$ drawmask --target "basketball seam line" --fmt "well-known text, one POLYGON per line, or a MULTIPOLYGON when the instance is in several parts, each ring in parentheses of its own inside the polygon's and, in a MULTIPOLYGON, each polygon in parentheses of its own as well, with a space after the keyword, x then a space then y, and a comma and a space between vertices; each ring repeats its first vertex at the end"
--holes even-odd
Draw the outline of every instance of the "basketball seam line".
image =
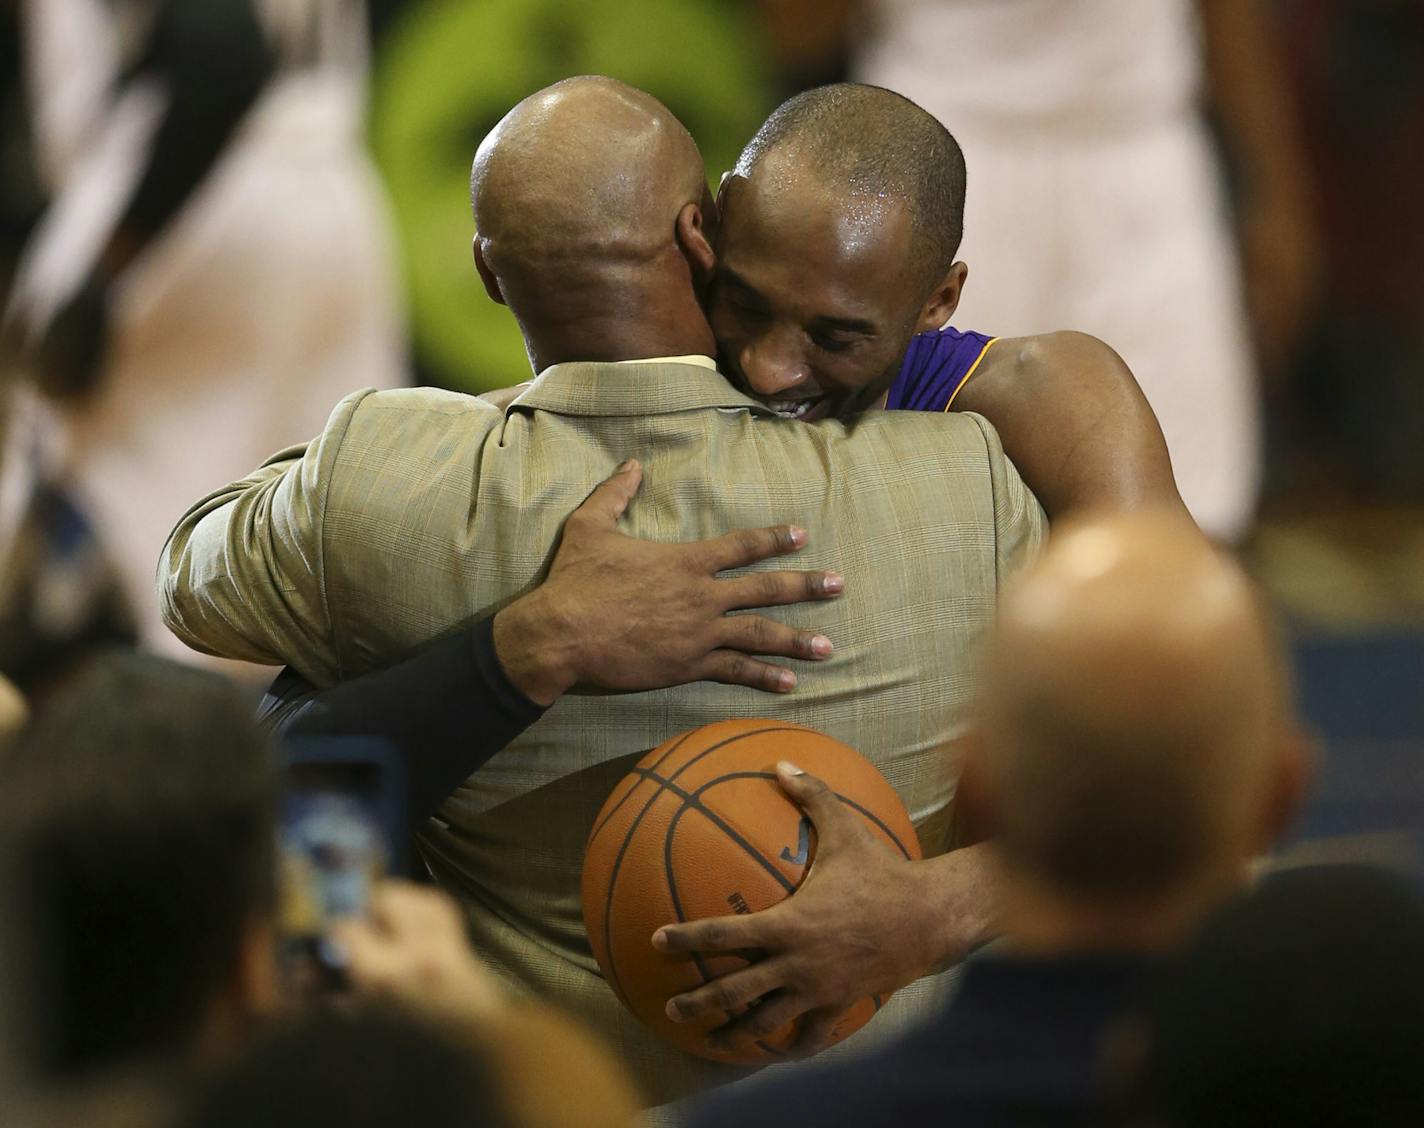
MULTIPOLYGON (((663 792, 661 785, 648 800, 633 821, 616 856, 609 878, 609 884, 605 902, 604 927, 604 947, 608 957, 610 985, 627 1006, 627 998, 622 988, 611 938, 611 908, 621 864, 633 835, 645 815, 663 792)), ((742 739, 773 732, 803 731, 798 727, 771 725, 765 728, 738 734, 708 747, 671 774, 670 779, 674 779, 706 756, 719 749, 742 739)), ((699 730, 692 730, 683 735, 657 762, 659 766, 699 730)), ((620 804, 629 797, 625 795, 620 804)))
MULTIPOLYGON (((672 872, 672 841, 678 828, 678 820, 690 810, 695 810, 724 832, 734 842, 766 867, 766 859, 743 837, 702 805, 702 793, 718 783, 731 779, 766 778, 766 772, 735 772, 710 780, 690 794, 674 784, 667 787, 684 801, 668 825, 668 831, 662 840, 662 863, 668 884, 668 892, 672 897, 672 912, 678 913, 678 921, 686 921, 682 908, 682 897, 678 897, 678 881, 672 872)), ((712 981, 700 951, 693 951, 692 959, 704 986, 712 981)), ((757 1038, 752 1044, 773 1057, 786 1057, 786 1053, 762 1038, 757 1038)), ((796 893, 796 886, 787 886, 785 875, 773 868, 770 872, 789 893, 796 893)), ((743 1007, 733 1018, 747 1013, 753 1008, 743 1007)), ((643 778, 663 780, 650 771, 643 778)))
MULTIPOLYGON (((755 730, 732 737, 709 747, 671 774, 670 778, 675 778, 707 754, 744 737, 760 735, 770 732, 800 731, 797 727, 779 726, 755 730)), ((624 795, 607 815, 595 825, 588 838, 586 849, 601 830, 636 789, 636 785, 624 795)), ((686 743, 688 739, 697 733, 698 728, 686 732, 676 739, 676 743, 663 754, 650 770, 655 770, 686 743)))
MULTIPOLYGON (((706 782, 690 793, 657 775, 652 769, 633 768, 641 778, 659 783, 659 790, 670 790, 684 801, 674 815, 665 834, 664 853, 665 877, 678 921, 685 922, 672 864, 672 843, 679 820, 687 810, 695 810, 706 817, 746 853, 761 864, 792 895, 799 886, 789 886, 783 874, 740 834, 701 802, 702 794, 717 784, 738 779, 754 778, 776 780, 776 773, 760 772, 729 773, 706 782)), ((900 839, 879 817, 860 804, 833 790, 836 798, 857 811, 881 828, 908 861, 910 856, 900 839)), ((712 981, 700 952, 692 952, 693 961, 704 985, 712 981)), ((757 1038, 754 1044, 773 1056, 786 1057, 786 1053, 757 1038)), ((884 1001, 878 993, 869 997, 877 1013, 883 1006, 884 1001)), ((747 1006, 738 1014, 744 1014, 753 1008, 747 1006)))

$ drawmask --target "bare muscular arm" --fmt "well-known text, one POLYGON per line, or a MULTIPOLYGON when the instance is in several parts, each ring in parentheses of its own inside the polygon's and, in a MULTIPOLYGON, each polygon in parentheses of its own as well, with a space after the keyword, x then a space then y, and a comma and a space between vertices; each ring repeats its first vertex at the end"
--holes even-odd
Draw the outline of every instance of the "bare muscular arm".
POLYGON ((1101 340, 1078 332, 1060 332, 998 341, 954 400, 954 409, 981 413, 997 429, 1005 450, 1051 519, 1092 509, 1126 510, 1167 506, 1183 508, 1162 431, 1134 376, 1119 356, 1101 340))

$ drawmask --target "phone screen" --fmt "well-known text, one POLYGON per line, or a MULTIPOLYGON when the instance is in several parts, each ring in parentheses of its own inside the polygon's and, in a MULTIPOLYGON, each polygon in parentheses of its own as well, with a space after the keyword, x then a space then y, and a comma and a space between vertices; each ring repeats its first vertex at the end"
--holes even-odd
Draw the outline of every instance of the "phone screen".
POLYGON ((381 741, 325 739, 290 742, 285 748, 284 784, 279 815, 279 916, 284 962, 295 991, 316 993, 340 985, 344 958, 325 936, 333 920, 365 914, 373 885, 388 874, 401 872, 405 841, 404 776, 398 755, 381 741))

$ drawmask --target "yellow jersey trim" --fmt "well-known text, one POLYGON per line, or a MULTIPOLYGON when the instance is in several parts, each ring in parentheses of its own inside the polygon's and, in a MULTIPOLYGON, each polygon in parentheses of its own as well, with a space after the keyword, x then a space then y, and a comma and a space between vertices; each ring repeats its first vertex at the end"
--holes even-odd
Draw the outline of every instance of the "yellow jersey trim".
POLYGON ((953 404, 959 393, 974 375, 987 353, 1002 338, 994 337, 986 342, 980 353, 950 397, 943 411, 947 413, 951 410, 953 404))

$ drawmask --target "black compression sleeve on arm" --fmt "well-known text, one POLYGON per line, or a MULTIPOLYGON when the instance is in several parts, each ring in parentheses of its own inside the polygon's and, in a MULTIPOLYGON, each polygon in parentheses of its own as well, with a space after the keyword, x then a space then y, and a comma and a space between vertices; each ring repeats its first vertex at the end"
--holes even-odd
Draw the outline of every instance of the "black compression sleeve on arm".
POLYGON ((169 94, 169 107, 155 138, 148 164, 126 210, 120 226, 143 244, 155 237, 177 213, 214 166, 240 122, 258 98, 275 67, 275 60, 258 19, 255 0, 164 0, 158 7, 147 48, 130 73, 134 77, 153 75, 163 82, 169 94))
POLYGON ((434 643, 419 654, 387 670, 367 675, 314 694, 290 672, 282 674, 270 693, 289 701, 295 693, 306 693, 304 704, 280 726, 293 736, 373 736, 387 739, 403 752, 407 763, 412 818, 418 822, 430 816, 457 786, 544 714, 545 709, 529 700, 509 679, 494 648, 493 616, 434 643))

